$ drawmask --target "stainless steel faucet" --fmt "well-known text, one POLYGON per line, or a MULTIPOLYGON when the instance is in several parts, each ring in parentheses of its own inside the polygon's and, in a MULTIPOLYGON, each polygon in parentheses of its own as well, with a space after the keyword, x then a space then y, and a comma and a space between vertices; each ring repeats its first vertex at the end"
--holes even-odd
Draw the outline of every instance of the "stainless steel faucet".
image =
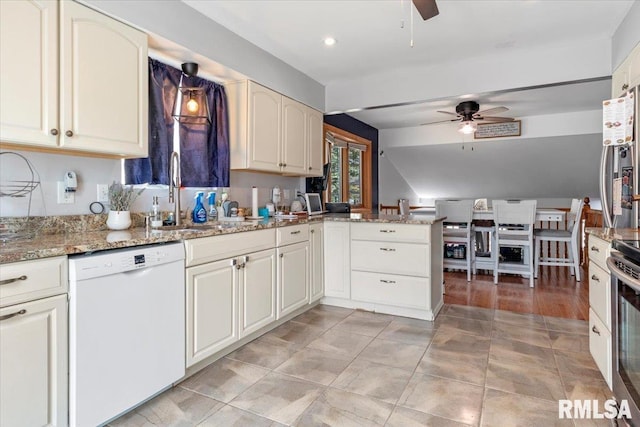
POLYGON ((175 225, 181 225, 180 195, 181 177, 180 166, 180 161, 179 154, 175 151, 171 153, 170 160, 169 183, 169 203, 174 203, 174 215, 175 225))

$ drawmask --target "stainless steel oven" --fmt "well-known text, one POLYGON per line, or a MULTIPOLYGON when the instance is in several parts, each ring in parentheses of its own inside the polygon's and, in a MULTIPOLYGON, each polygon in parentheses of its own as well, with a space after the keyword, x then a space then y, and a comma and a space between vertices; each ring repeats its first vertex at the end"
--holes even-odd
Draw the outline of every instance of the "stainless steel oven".
POLYGON ((640 427, 640 276, 640 241, 614 240, 613 249, 607 261, 611 274, 612 330, 613 392, 619 406, 624 400, 629 408, 631 417, 618 420, 618 425, 625 425, 620 420, 631 426, 640 427))

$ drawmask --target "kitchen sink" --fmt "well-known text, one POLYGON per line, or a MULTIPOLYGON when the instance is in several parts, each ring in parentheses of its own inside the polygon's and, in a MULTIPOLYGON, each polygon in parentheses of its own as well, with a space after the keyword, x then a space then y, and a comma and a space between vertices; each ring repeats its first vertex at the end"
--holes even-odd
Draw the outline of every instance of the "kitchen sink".
POLYGON ((238 227, 255 225, 255 221, 239 221, 237 222, 220 222, 200 224, 190 224, 167 226, 163 226, 152 230, 155 232, 202 232, 210 230, 218 230, 233 229, 238 227))

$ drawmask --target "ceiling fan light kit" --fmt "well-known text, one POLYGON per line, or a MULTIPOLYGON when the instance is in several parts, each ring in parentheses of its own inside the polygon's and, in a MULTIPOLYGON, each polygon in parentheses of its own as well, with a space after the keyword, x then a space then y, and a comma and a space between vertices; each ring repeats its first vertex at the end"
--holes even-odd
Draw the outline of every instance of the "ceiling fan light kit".
POLYGON ((516 119, 506 117, 488 116, 484 114, 494 114, 508 111, 508 108, 502 106, 495 107, 480 111, 480 106, 478 102, 474 101, 465 101, 458 104, 455 109, 455 113, 448 111, 436 111, 439 113, 457 117, 453 119, 441 120, 422 124, 427 125, 448 122, 459 122, 458 131, 465 134, 470 134, 475 132, 477 128, 477 122, 480 121, 483 123, 493 123, 512 122, 516 119))
POLYGON ((458 127, 458 131, 464 134, 471 134, 475 132, 477 128, 477 126, 475 122, 471 121, 466 121, 461 123, 460 123, 458 127))

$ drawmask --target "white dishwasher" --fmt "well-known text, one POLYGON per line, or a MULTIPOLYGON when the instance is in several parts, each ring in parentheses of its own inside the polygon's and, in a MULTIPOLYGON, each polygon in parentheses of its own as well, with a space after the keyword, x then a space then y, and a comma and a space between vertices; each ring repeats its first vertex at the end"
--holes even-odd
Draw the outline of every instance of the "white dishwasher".
POLYGON ((69 333, 70 424, 77 427, 94 426, 103 424, 171 385, 185 375, 185 290, 184 247, 182 243, 169 243, 69 257, 69 333))

